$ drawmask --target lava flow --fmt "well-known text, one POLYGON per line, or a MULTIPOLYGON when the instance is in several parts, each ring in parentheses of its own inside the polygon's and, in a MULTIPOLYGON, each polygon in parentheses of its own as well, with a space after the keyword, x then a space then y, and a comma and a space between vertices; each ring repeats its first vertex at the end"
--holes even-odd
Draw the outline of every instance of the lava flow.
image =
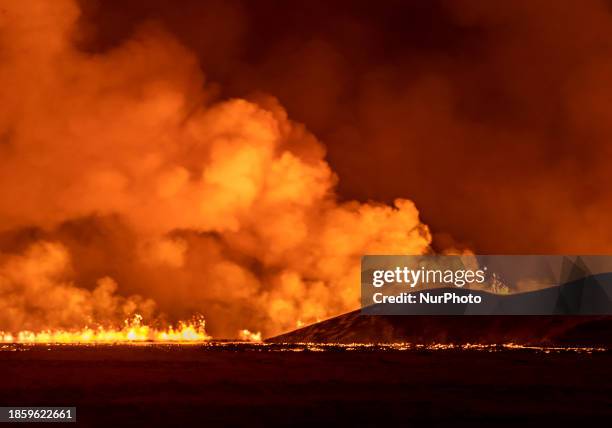
POLYGON ((43 343, 50 344, 54 343, 77 344, 110 343, 151 342, 203 342, 213 339, 206 332, 204 319, 198 318, 188 322, 180 322, 174 327, 158 328, 142 323, 142 316, 137 314, 131 319, 125 321, 125 325, 122 329, 100 327, 94 328, 85 327, 79 330, 47 330, 38 332, 28 331, 20 331, 16 333, 0 332, 0 342, 7 343, 43 343))

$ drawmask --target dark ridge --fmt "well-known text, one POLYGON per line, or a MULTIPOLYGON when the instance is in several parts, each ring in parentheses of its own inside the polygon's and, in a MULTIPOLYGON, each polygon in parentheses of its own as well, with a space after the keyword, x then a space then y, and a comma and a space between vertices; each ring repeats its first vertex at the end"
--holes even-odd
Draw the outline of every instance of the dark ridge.
POLYGON ((505 343, 512 342, 524 344, 573 345, 606 346, 612 345, 612 316, 514 316, 510 315, 498 316, 419 316, 361 315, 358 310, 268 339, 265 342, 282 342, 289 343, 304 342, 327 343, 394 343, 401 342, 424 343, 505 343))
POLYGON ((601 274, 586 277, 555 287, 534 291, 509 295, 493 295, 486 293, 491 305, 499 315, 485 312, 476 304, 470 309, 465 305, 440 304, 436 305, 411 305, 412 315, 399 315, 402 305, 374 305, 366 308, 368 315, 362 315, 360 310, 349 313, 268 339, 267 342, 370 343, 394 343, 401 342, 424 343, 506 343, 564 345, 589 345, 612 346, 612 316, 607 314, 612 313, 612 274, 601 274), (397 315, 375 315, 383 309, 399 311, 397 315), (553 315, 534 315, 552 309, 553 315), (522 312, 526 315, 503 315, 522 312), (480 310, 480 315, 461 315, 465 313, 478 314, 480 310), (440 314, 430 314, 434 309, 440 314))

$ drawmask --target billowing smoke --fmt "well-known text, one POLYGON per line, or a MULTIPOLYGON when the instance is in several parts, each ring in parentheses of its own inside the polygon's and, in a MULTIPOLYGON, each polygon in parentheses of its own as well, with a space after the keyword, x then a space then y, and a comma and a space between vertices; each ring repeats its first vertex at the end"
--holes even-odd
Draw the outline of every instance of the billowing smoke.
POLYGON ((93 52, 103 51, 123 40, 144 19, 158 19, 197 54, 207 74, 222 83, 222 93, 240 96, 258 89, 275 95, 293 119, 303 123, 326 144, 328 162, 339 177, 338 193, 342 198, 391 202, 394 198, 408 195, 434 233, 434 246, 445 241, 436 239, 444 231, 482 254, 611 253, 612 231, 608 214, 612 208, 610 154, 612 135, 612 87, 609 82, 612 71, 612 3, 608 0, 515 0, 495 3, 489 0, 367 1, 352 0, 285 2, 270 0, 182 0, 180 8, 166 0, 98 1, 84 0, 89 32, 82 44, 93 52))
POLYGON ((111 322, 120 319, 128 319, 137 313, 150 318, 154 312, 154 302, 137 297, 124 298, 115 294, 118 285, 111 279, 107 277, 99 279, 94 289, 90 291, 76 286, 66 279, 69 275, 70 267, 69 256, 65 248, 59 244, 43 242, 35 243, 24 255, 5 256, 0 270, 0 288, 2 295, 0 302, 0 325, 7 331, 34 330, 64 326, 89 326, 111 322))
POLYGON ((365 253, 423 253, 429 249, 430 235, 412 202, 398 198, 393 206, 337 201, 333 190, 337 179, 324 159, 326 149, 304 126, 290 121, 280 104, 271 96, 214 101, 215 86, 206 84, 197 59, 173 37, 154 25, 143 26, 128 40, 102 53, 87 53, 77 48, 75 40, 80 8, 71 0, 2 1, 0 23, 0 245, 4 255, 0 261, 0 329, 71 327, 121 320, 136 311, 148 317, 158 313, 176 319, 202 313, 213 336, 233 337, 244 328, 269 335, 357 307, 359 292, 359 257, 365 253))

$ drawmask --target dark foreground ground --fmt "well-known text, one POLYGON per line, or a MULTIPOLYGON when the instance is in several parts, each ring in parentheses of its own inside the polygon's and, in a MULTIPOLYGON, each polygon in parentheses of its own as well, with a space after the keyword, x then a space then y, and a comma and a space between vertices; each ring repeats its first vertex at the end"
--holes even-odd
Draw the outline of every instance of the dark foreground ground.
POLYGON ((0 345, 0 405, 77 405, 78 426, 177 426, 384 426, 392 422, 398 426, 568 426, 608 425, 612 417, 612 355, 610 351, 588 353, 521 350, 478 351, 460 350, 397 350, 376 348, 356 349, 333 347, 306 347, 299 345, 226 345, 53 346, 0 345))

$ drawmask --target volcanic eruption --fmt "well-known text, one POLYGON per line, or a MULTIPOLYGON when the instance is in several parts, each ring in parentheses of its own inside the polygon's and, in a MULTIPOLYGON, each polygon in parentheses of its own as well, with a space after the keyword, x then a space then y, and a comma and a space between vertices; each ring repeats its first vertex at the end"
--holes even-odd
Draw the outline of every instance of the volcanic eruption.
POLYGON ((186 2, 180 7, 158 0, 125 2, 0 0, 0 249, 0 329, 5 337, 91 332, 114 331, 129 336, 134 318, 152 331, 167 332, 190 326, 198 331, 207 320, 205 337, 268 337, 355 309, 358 305, 359 257, 363 254, 422 254, 430 251, 461 252, 471 247, 486 253, 605 253, 610 249, 607 144, 610 137, 608 96, 610 13, 604 1, 581 4, 517 1, 494 7, 483 1, 393 3, 379 8, 348 2, 280 5, 276 2, 186 2))
POLYGON ((195 315, 205 316, 210 333, 215 337, 267 336, 354 309, 358 304, 359 257, 367 252, 420 254, 429 250, 430 234, 411 200, 397 199, 393 206, 375 203, 339 202, 333 190, 337 180, 325 159, 325 146, 302 125, 291 121, 282 107, 272 96, 260 94, 250 99, 216 99, 214 84, 207 83, 195 56, 162 28, 147 23, 121 44, 99 54, 78 49, 79 7, 73 0, 2 2, 0 17, 1 62, 0 123, 0 329, 6 337, 70 337, 69 331, 121 331, 124 320, 142 316, 146 322, 172 326, 195 315))

